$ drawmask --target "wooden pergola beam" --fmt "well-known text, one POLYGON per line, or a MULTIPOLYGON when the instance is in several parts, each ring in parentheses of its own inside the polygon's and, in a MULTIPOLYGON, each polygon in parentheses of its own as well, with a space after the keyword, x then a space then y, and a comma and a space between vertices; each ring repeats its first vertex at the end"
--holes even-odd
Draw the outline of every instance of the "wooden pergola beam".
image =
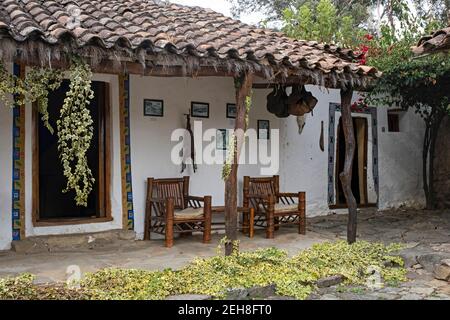
POLYGON ((340 173, 340 178, 348 207, 349 213, 347 231, 347 240, 350 244, 356 242, 357 232, 357 203, 352 191, 351 184, 352 178, 353 162, 356 146, 354 129, 352 116, 351 113, 351 104, 353 93, 353 89, 341 89, 341 109, 342 121, 345 139, 345 160, 343 172, 340 173))
MULTIPOLYGON (((139 62, 133 61, 103 60, 102 62, 90 64, 91 68, 94 73, 114 74, 116 75, 125 74, 132 74, 144 76, 163 77, 235 77, 239 75, 223 66, 201 66, 191 71, 185 66, 176 65, 170 66, 151 65, 149 60, 146 66, 139 62)), ((281 84, 287 86, 300 85, 322 85, 328 88, 340 89, 342 84, 339 81, 335 82, 325 79, 324 83, 317 83, 316 78, 299 74, 296 70, 285 70, 285 74, 274 71, 276 75, 265 83, 255 83, 252 88, 259 89, 269 89, 281 84)), ((68 70, 70 67, 70 61, 65 60, 51 61, 51 67, 57 69, 68 70)), ((33 58, 28 58, 27 60, 18 60, 26 66, 35 67, 49 67, 49 65, 42 66, 41 62, 33 58)), ((255 77, 265 79, 267 75, 262 71, 252 71, 255 77)), ((367 88, 361 87, 354 87, 355 90, 366 92, 367 88)))
POLYGON ((235 132, 234 157, 233 162, 231 165, 231 172, 225 183, 225 225, 227 241, 225 245, 225 255, 231 255, 233 251, 233 245, 237 238, 237 220, 238 216, 237 207, 237 183, 238 161, 244 138, 244 134, 246 129, 246 120, 247 116, 246 99, 251 93, 254 74, 250 73, 245 73, 235 79, 236 101, 236 105, 237 111, 235 125, 235 132))
MULTIPOLYGON (((188 72, 186 67, 177 65, 171 66, 155 66, 149 65, 144 67, 141 63, 129 61, 122 61, 104 60, 97 64, 92 64, 91 67, 92 72, 96 73, 113 74, 132 74, 144 76, 165 77, 236 77, 237 74, 224 67, 202 66, 195 70, 188 72)), ((67 70, 70 68, 70 61, 60 60, 58 61, 52 61, 51 66, 53 68, 67 70)), ((40 61, 32 59, 22 60, 21 61, 24 65, 32 67, 50 67, 48 66, 42 66, 40 61)), ((255 76, 264 77, 263 72, 254 72, 255 76)))

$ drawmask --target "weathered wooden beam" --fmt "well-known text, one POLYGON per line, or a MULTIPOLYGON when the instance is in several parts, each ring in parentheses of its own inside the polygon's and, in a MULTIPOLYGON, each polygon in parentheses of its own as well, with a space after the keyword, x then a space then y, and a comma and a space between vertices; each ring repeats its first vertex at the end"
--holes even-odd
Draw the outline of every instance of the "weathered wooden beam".
MULTIPOLYGON (((230 71, 228 67, 205 65, 198 67, 198 69, 189 71, 186 65, 152 65, 152 61, 148 61, 146 66, 139 62, 130 60, 117 61, 119 60, 104 60, 99 63, 90 63, 89 58, 86 58, 94 73, 114 74, 118 75, 126 73, 144 76, 163 77, 237 77, 236 72, 230 71)), ((254 85, 254 89, 268 89, 280 84, 287 86, 300 85, 322 85, 328 88, 341 88, 342 83, 339 81, 332 81, 327 76, 322 83, 318 83, 316 77, 298 74, 298 70, 287 70, 286 73, 279 73, 275 68, 272 72, 276 75, 269 79, 267 83, 259 83, 254 85)), ((71 62, 65 59, 51 61, 51 68, 68 70, 71 62)), ((29 67, 49 67, 50 65, 46 65, 42 66, 42 61, 30 57, 20 62, 29 67)), ((262 71, 253 71, 255 76, 264 79, 268 75, 262 71)), ((363 91, 368 90, 364 86, 358 87, 355 83, 354 90, 363 91)))
POLYGON ((353 94, 353 89, 341 89, 341 107, 342 121, 345 138, 345 160, 343 172, 339 174, 348 207, 349 213, 347 231, 347 242, 352 243, 356 242, 357 228, 357 204, 351 188, 353 161, 356 147, 355 144, 355 136, 352 116, 351 113, 351 102, 353 94))
MULTIPOLYGON (((190 72, 187 70, 185 66, 148 66, 144 67, 141 63, 130 61, 123 61, 103 60, 102 62, 91 65, 91 69, 94 73, 115 74, 119 75, 124 73, 144 76, 165 77, 235 77, 236 73, 232 72, 227 68, 224 67, 202 66, 197 69, 190 72)), ((70 61, 63 60, 51 61, 51 67, 57 69, 68 70, 70 67, 70 61)), ((31 67, 42 67, 41 62, 31 58, 21 62, 24 64, 31 67)), ((257 76, 263 77, 263 73, 256 73, 257 76)))
POLYGON ((248 74, 244 74, 235 79, 236 88, 236 104, 237 112, 235 124, 235 132, 236 142, 234 146, 234 157, 233 162, 231 165, 231 172, 225 183, 225 225, 227 241, 225 245, 225 255, 231 255, 233 251, 233 244, 237 239, 237 220, 238 216, 237 207, 237 176, 239 155, 243 142, 243 135, 246 129, 246 119, 247 115, 246 100, 251 93, 254 74, 248 72, 248 74))

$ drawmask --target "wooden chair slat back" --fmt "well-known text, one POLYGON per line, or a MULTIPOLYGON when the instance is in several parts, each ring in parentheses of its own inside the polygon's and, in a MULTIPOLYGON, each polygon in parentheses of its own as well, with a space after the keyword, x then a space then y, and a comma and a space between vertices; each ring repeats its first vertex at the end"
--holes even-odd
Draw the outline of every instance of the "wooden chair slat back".
POLYGON ((250 178, 249 181, 249 190, 251 194, 266 195, 274 195, 279 192, 278 191, 278 180, 277 176, 273 176, 275 177, 254 178, 250 178))
POLYGON ((153 180, 153 196, 161 199, 174 198, 174 209, 186 209, 186 201, 189 194, 184 194, 188 191, 188 186, 184 185, 189 182, 184 178, 178 179, 157 179, 153 180))
MULTIPOLYGON (((250 194, 263 196, 272 195, 276 196, 279 192, 279 176, 276 175, 272 177, 254 177, 244 176, 244 207, 249 205, 253 207, 257 207, 260 200, 254 199, 256 198, 249 199, 247 195, 250 194)), ((276 197, 275 201, 278 202, 278 200, 276 197)))

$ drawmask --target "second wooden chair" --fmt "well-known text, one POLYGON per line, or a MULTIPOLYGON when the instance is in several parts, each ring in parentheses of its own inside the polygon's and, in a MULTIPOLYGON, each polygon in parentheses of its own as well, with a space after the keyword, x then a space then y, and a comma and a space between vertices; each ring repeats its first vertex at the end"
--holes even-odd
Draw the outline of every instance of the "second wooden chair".
MULTIPOLYGON (((266 238, 274 238, 274 231, 282 225, 286 225, 291 224, 298 225, 298 233, 302 234, 306 234, 306 196, 305 192, 289 193, 283 193, 279 192, 279 176, 267 177, 254 177, 244 176, 244 207, 249 208, 254 208, 255 212, 254 225, 266 228, 266 238)), ((249 223, 249 221, 244 221, 244 223, 249 223)))

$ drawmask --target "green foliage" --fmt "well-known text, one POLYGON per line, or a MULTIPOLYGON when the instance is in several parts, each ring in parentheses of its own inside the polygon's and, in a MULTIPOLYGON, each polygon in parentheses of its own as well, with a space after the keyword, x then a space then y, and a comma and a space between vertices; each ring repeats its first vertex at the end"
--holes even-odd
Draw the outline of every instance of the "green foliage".
POLYGON ((245 127, 248 128, 249 124, 249 115, 252 105, 252 101, 253 91, 251 91, 249 95, 246 97, 245 104, 246 109, 245 120, 245 127))
POLYGON ((346 15, 339 17, 337 7, 329 0, 320 0, 315 6, 308 2, 297 8, 286 8, 283 12, 283 30, 288 36, 299 39, 306 40, 313 40, 328 43, 337 43, 343 46, 350 47, 355 47, 359 42, 364 31, 358 27, 352 16, 346 15))
POLYGON ((82 206, 87 206, 88 197, 93 187, 95 180, 89 167, 87 156, 88 149, 90 148, 93 135, 93 121, 90 112, 87 107, 94 96, 94 92, 91 88, 91 83, 92 73, 88 65, 79 60, 74 60, 70 70, 70 86, 60 111, 60 118, 57 122, 58 133, 58 148, 59 154, 63 167, 63 173, 67 180, 67 186, 62 192, 75 191, 75 200, 77 205, 82 206))
POLYGON ((24 80, 8 73, 0 61, 0 101, 3 102, 6 106, 13 107, 14 103, 10 96, 15 95, 16 99, 15 103, 19 106, 31 103, 37 103, 39 112, 45 125, 52 134, 54 131, 49 122, 48 107, 48 96, 49 92, 53 91, 60 87, 62 80, 62 72, 53 69, 31 68, 27 73, 24 80))
POLYGON ((235 153, 236 153, 237 139, 235 134, 233 134, 230 139, 227 149, 228 153, 227 152, 227 157, 223 166, 222 171, 222 178, 225 182, 228 179, 231 173, 232 169, 232 165, 234 161, 235 153))
POLYGON ((345 284, 366 285, 366 279, 370 276, 369 269, 375 267, 381 271, 381 275, 386 283, 397 283, 406 280, 402 259, 392 254, 400 249, 402 245, 385 246, 381 243, 357 242, 351 245, 342 240, 334 243, 324 243, 315 245, 310 249, 302 251, 292 258, 288 256, 286 251, 272 248, 240 253, 235 251, 233 255, 226 257, 222 255, 204 259, 197 259, 184 268, 176 271, 168 269, 163 271, 128 270, 120 269, 106 269, 86 275, 80 284, 80 289, 58 288, 49 288, 39 291, 32 284, 32 278, 29 274, 17 278, 0 280, 0 299, 36 298, 49 297, 63 299, 70 297, 77 299, 163 299, 169 295, 190 293, 211 295, 222 299, 230 288, 276 285, 278 294, 304 299, 314 290, 316 281, 323 277, 339 274, 346 276, 345 284), (388 262, 393 262, 397 267, 390 267, 388 262))
POLYGON ((55 90, 60 87, 62 80, 62 74, 60 71, 51 69, 42 69, 32 68, 26 75, 24 83, 24 87, 28 90, 21 95, 26 98, 24 102, 37 102, 38 110, 41 115, 41 119, 48 130, 53 134, 54 130, 49 122, 48 105, 48 93, 55 90))
POLYGON ((26 273, 13 278, 0 279, 0 300, 35 300, 39 299, 44 300, 74 300, 91 299, 93 295, 90 295, 86 292, 76 289, 71 289, 64 285, 59 285, 37 286, 33 284, 34 276, 30 274, 26 273))
POLYGON ((17 91, 15 83, 16 85, 17 78, 16 78, 8 73, 5 69, 2 63, 0 61, 0 101, 4 104, 9 107, 13 107, 12 95, 17 94, 18 90, 17 91))
POLYGON ((329 43, 331 42, 335 42, 335 34, 337 19, 337 14, 335 6, 331 2, 330 0, 320 0, 316 8, 316 27, 317 25, 316 34, 316 40, 329 43))
POLYGON ((425 13, 418 2, 409 3, 404 0, 390 1, 391 9, 399 21, 401 29, 397 30, 388 24, 382 24, 380 36, 375 38, 370 45, 368 64, 382 71, 383 75, 369 94, 367 102, 376 105, 396 106, 405 109, 413 108, 427 121, 433 109, 439 109, 446 110, 448 106, 448 83, 447 79, 450 74, 450 64, 447 57, 440 55, 435 55, 418 58, 413 55, 411 47, 417 44, 424 31, 436 28, 441 24, 438 20, 431 18, 432 11, 425 13), (415 5, 413 11, 411 4, 415 5))
MULTIPOLYGON (((243 13, 261 12, 267 17, 265 21, 272 20, 279 20, 283 18, 286 9, 299 8, 306 4, 309 4, 315 8, 320 0, 257 0, 259 1, 251 0, 228 0, 232 5, 232 12, 236 17, 243 13)), ((352 16, 355 21, 355 25, 359 25, 365 23, 369 17, 371 6, 376 3, 377 0, 361 0, 357 1, 349 0, 333 0, 331 1, 336 8, 338 18, 345 16, 352 16)))
POLYGON ((14 278, 10 278, 0 279, 0 300, 11 299, 19 299, 22 297, 31 297, 31 298, 35 297, 35 291, 32 284, 34 276, 26 273, 14 278))
MULTIPOLYGON (((64 175, 67 179, 67 186, 63 193, 74 189, 76 205, 87 206, 87 199, 91 191, 94 180, 87 162, 87 152, 91 143, 93 132, 92 126, 93 122, 87 106, 93 97, 93 92, 91 88, 91 80, 92 74, 88 65, 78 60, 74 60, 70 73, 70 87, 60 111, 60 118, 57 122, 58 148, 62 165, 64 169, 64 175)), ((63 78, 62 72, 54 69, 31 68, 25 75, 25 79, 21 79, 14 75, 9 74, 0 62, 0 101, 13 108, 15 102, 17 106, 33 103, 37 103, 41 118, 48 130, 53 134, 54 130, 49 121, 48 106, 48 96, 50 92, 59 88, 63 78), (16 102, 11 99, 12 95, 16 96, 16 102)))

